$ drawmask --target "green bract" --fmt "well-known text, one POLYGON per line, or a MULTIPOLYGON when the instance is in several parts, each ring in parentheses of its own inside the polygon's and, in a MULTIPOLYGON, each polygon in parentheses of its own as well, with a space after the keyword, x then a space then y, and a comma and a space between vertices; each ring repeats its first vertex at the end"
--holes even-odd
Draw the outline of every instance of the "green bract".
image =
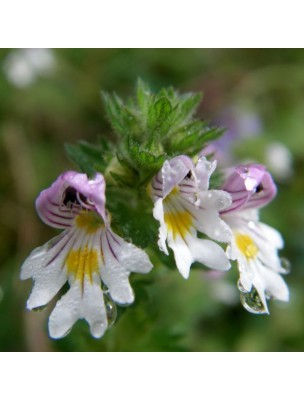
POLYGON ((66 145, 66 149, 71 160, 75 162, 81 170, 89 175, 93 175, 96 171, 104 174, 108 185, 123 187, 136 188, 146 185, 159 170, 166 159, 182 154, 193 156, 199 153, 207 143, 218 138, 223 133, 222 129, 215 127, 209 127, 205 121, 195 118, 195 113, 202 98, 202 93, 190 93, 180 94, 172 88, 163 89, 154 94, 146 83, 139 79, 137 83, 135 96, 123 101, 117 94, 102 93, 102 97, 106 114, 114 134, 113 141, 101 139, 95 146, 82 141, 77 145, 66 145))

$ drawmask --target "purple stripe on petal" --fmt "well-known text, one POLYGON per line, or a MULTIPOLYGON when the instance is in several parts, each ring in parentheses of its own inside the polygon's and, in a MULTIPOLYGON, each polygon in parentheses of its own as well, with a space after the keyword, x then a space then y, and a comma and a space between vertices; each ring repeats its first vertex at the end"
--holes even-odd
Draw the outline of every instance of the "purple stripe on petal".
MULTIPOLYGON (((65 249, 67 245, 74 236, 74 234, 72 234, 72 236, 71 234, 63 245, 58 251, 46 265, 47 266, 51 264, 62 252, 65 249)), ((75 238, 74 239, 75 241, 75 238)))
POLYGON ((93 210, 100 214, 104 221, 107 222, 105 207, 105 182, 103 176, 98 172, 93 179, 89 179, 86 174, 82 174, 74 171, 68 171, 58 177, 56 181, 47 189, 41 192, 36 201, 36 205, 37 211, 41 219, 46 223, 52 226, 59 227, 69 227, 62 222, 58 222, 53 218, 49 216, 51 212, 55 218, 66 220, 70 219, 67 215, 69 211, 71 215, 71 220, 75 218, 82 209, 93 210))
POLYGON ((263 165, 257 164, 249 164, 247 165, 241 165, 235 168, 234 172, 229 176, 222 188, 222 189, 230 194, 232 198, 232 203, 230 207, 225 210, 221 211, 221 214, 252 208, 261 208, 270 202, 274 197, 276 193, 276 187, 271 176, 263 165))
POLYGON ((113 250, 112 245, 111 247, 110 241, 108 235, 108 230, 106 233, 106 237, 108 245, 108 247, 110 251, 114 258, 118 261, 118 259, 114 251, 113 250))

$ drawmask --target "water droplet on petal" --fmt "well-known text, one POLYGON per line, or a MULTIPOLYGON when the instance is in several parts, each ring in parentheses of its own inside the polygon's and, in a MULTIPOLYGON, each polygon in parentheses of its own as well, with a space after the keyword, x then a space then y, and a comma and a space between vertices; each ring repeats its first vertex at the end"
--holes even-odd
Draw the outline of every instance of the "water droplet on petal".
POLYGON ((256 225, 254 221, 249 221, 248 223, 248 227, 251 229, 255 229, 256 225))
POLYGON ((251 291, 246 293, 241 292, 240 295, 241 302, 244 308, 248 311, 255 314, 263 314, 267 313, 267 312, 257 291, 253 286, 251 291))
POLYGON ((219 237, 221 232, 220 231, 219 229, 215 229, 214 232, 214 236, 219 237))
POLYGON ((285 274, 286 274, 290 273, 291 269, 291 265, 289 260, 285 258, 282 257, 281 259, 280 257, 281 267, 283 269, 285 274))
POLYGON ((44 310, 47 306, 48 305, 44 305, 42 306, 37 307, 33 308, 32 307, 32 311, 36 312, 40 312, 44 310))
POLYGON ((226 202, 222 199, 217 199, 215 202, 215 206, 217 210, 221 210, 226 207, 226 202))
POLYGON ((117 308, 115 302, 112 300, 107 296, 105 299, 105 304, 107 316, 108 324, 108 328, 109 328, 115 323, 117 316, 117 308))
POLYGON ((239 279, 237 283, 238 290, 243 293, 247 293, 248 292, 243 285, 240 279, 239 279))

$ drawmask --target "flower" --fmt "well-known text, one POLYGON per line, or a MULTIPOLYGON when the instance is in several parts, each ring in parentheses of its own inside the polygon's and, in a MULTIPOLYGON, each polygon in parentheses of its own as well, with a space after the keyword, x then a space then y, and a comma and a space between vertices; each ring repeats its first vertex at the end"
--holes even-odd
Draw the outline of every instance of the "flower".
POLYGON ((97 173, 91 181, 85 174, 69 171, 59 176, 55 182, 46 190, 42 191, 36 201, 36 208, 41 219, 47 224, 55 228, 64 229, 62 233, 41 247, 35 249, 25 261, 21 270, 21 279, 33 278, 34 286, 27 302, 27 308, 31 310, 46 305, 58 292, 68 280, 70 287, 57 303, 49 318, 49 332, 51 337, 58 338, 65 336, 78 319, 83 318, 89 323, 91 334, 97 338, 101 338, 108 326, 106 298, 109 296, 115 302, 119 304, 129 304, 133 302, 134 295, 128 279, 130 272, 148 273, 151 269, 152 265, 144 251, 125 241, 111 230, 109 216, 105 208, 105 182, 103 176, 97 173))
POLYGON ((254 313, 269 313, 266 299, 270 296, 283 301, 288 301, 289 293, 287 286, 280 274, 286 272, 278 255, 278 250, 283 247, 283 241, 279 232, 263 223, 259 222, 258 209, 269 203, 274 197, 276 193, 276 187, 271 176, 266 170, 264 166, 259 164, 250 164, 237 166, 222 188, 232 196, 232 204, 221 212, 221 216, 230 227, 233 233, 231 245, 227 250, 229 257, 233 260, 237 260, 240 277, 238 285, 241 292, 241 299, 245 308, 254 313))
POLYGON ((229 194, 220 190, 208 190, 210 176, 216 167, 216 162, 209 163, 205 157, 201 157, 195 166, 189 157, 182 155, 165 162, 159 172, 153 179, 149 187, 150 194, 155 204, 153 211, 154 218, 160 222, 158 245, 163 252, 169 255, 166 243, 173 251, 177 267, 184 278, 188 278, 191 264, 196 260, 211 268, 222 270, 230 269, 230 263, 223 249, 216 243, 210 240, 198 238, 197 232, 203 233, 212 239, 222 242, 229 242, 231 238, 231 232, 229 228, 219 217, 219 211, 231 205, 231 199, 229 194))
POLYGON ((54 69, 57 63, 52 49, 18 49, 10 52, 4 61, 3 66, 4 72, 8 80, 14 85, 19 88, 26 88, 35 82, 38 77, 50 74, 54 69))

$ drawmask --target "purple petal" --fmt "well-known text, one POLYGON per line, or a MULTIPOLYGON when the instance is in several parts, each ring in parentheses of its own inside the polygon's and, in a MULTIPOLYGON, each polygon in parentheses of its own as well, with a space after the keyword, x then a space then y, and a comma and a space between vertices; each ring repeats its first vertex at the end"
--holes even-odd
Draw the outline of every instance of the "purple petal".
POLYGON ((158 173, 153 179, 151 183, 152 195, 155 199, 155 200, 160 197, 165 198, 172 190, 175 186, 180 184, 191 170, 194 170, 194 165, 191 159, 188 156, 183 155, 172 158, 174 159, 165 161, 161 169, 158 173))
POLYGON ((230 207, 221 212, 222 214, 235 211, 252 208, 261 208, 270 202, 276 194, 276 187, 271 176, 263 165, 259 164, 250 164, 244 165, 237 166, 232 174, 231 174, 221 189, 231 194, 232 198, 232 203, 230 207))
POLYGON ((68 171, 58 177, 56 181, 47 189, 43 190, 38 197, 36 201, 36 209, 41 219, 47 224, 54 227, 62 229, 68 228, 72 225, 75 218, 83 208, 98 212, 106 223, 105 206, 105 182, 103 176, 97 173, 91 181, 86 174, 82 174, 74 171, 68 171))

